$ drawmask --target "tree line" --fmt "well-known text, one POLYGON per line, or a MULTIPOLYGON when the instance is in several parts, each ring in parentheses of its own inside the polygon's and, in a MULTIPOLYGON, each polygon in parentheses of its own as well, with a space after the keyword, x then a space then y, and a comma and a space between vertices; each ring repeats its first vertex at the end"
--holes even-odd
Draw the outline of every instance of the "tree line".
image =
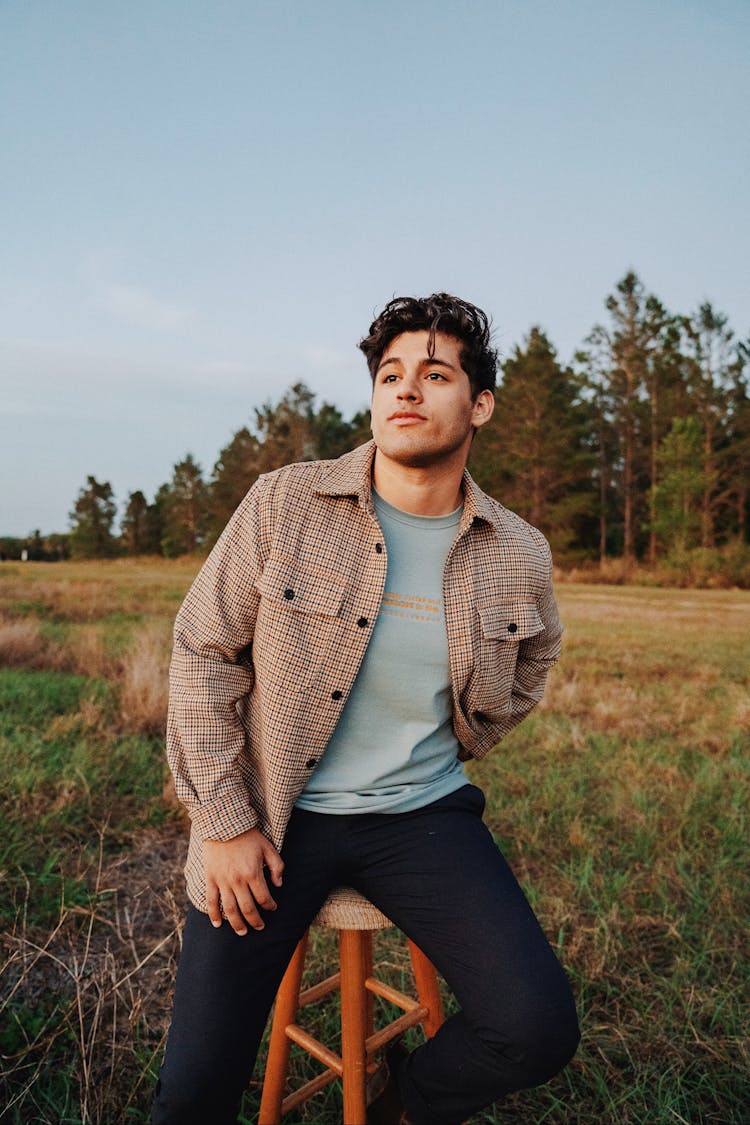
MULTIPOLYGON (((537 325, 501 364, 494 417, 475 438, 469 468, 480 486, 546 533, 560 562, 620 558, 627 565, 680 560, 689 552, 713 553, 719 565, 739 567, 739 584, 750 578, 749 517, 750 443, 749 340, 736 337, 725 316, 706 301, 690 314, 673 313, 629 270, 605 300, 606 318, 592 329, 570 365, 562 366, 552 342, 537 325)), ((119 529, 115 531, 116 504, 110 485, 89 476, 75 502, 65 549, 75 558, 156 553, 169 557, 209 549, 255 478, 288 462, 337 456, 369 438, 369 414, 363 411, 346 420, 334 404, 319 405, 303 382, 288 389, 278 402, 255 409, 253 426, 240 428, 221 451, 208 479, 190 454, 174 466, 171 480, 163 484, 150 502, 141 490, 129 494, 119 529)))
POLYGON ((289 462, 337 456, 369 437, 369 416, 363 412, 347 422, 336 407, 326 403, 316 409, 314 393, 301 382, 288 389, 277 404, 268 403, 254 410, 254 426, 240 428, 221 451, 208 481, 190 453, 174 466, 171 480, 161 485, 150 503, 141 490, 129 493, 117 536, 113 530, 116 508, 111 486, 89 477, 80 492, 71 513, 70 552, 75 557, 110 557, 118 555, 160 554, 169 558, 207 549, 215 541, 254 480, 262 474, 289 462))

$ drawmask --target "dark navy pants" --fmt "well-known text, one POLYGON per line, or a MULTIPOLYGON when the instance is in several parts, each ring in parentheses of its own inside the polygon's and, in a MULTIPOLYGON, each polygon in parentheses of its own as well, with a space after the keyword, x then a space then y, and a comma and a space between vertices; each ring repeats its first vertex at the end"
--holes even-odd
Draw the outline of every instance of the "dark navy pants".
POLYGON ((238 937, 227 923, 215 930, 206 915, 192 908, 188 914, 176 984, 173 1018, 154 1106, 153 1125, 228 1125, 235 1122, 243 1089, 248 1084, 263 1031, 278 986, 297 943, 330 891, 342 883, 358 889, 415 941, 443 975, 461 1007, 431 1039, 411 1053, 398 1077, 404 1103, 415 1125, 454 1125, 513 1090, 539 1085, 561 1070, 574 1054, 579 1036, 575 1007, 567 979, 516 880, 481 819, 485 801, 479 788, 469 785, 423 809, 401 814, 324 815, 296 809, 292 815, 282 853, 285 863, 283 887, 271 889, 279 909, 265 914, 266 928, 238 937))

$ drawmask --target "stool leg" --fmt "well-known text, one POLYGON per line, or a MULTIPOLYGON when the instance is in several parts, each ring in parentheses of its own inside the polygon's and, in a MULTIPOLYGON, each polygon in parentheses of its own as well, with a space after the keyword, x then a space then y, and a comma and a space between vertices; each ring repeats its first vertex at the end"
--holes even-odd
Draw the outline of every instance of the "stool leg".
POLYGON ((342 1060, 343 1064, 343 1105, 345 1125, 366 1125, 366 1050, 365 1046, 367 1015, 367 1009, 364 983, 367 964, 371 957, 372 935, 370 931, 341 930, 340 935, 342 1060))
POLYGON ((443 1005, 439 990, 436 971, 431 962, 416 944, 409 939, 408 943, 416 986, 420 1004, 429 1009, 429 1014, 422 1023, 428 1037, 432 1037, 444 1021, 443 1005))
MULTIPOLYGON (((366 1033, 367 1038, 374 1033, 375 998, 373 994, 369 989, 365 989, 366 1033)), ((374 935, 370 932, 369 939, 364 942, 364 971, 365 979, 373 976, 373 945, 374 935)), ((370 1064, 374 1070, 375 1063, 370 1064)))
POLYGON ((258 1121, 258 1125, 277 1125, 281 1120, 281 1108, 288 1071, 291 1043, 286 1034, 286 1027, 296 1020, 308 936, 307 932, 299 943, 282 980, 276 998, 258 1121))

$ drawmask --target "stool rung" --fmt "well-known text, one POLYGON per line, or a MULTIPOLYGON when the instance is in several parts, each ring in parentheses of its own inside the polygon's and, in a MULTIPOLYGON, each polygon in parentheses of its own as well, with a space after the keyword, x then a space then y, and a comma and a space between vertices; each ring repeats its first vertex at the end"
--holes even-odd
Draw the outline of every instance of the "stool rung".
POLYGON ((394 1038, 409 1028, 421 1022, 430 1013, 427 1008, 417 1006, 415 1009, 406 1013, 366 1039, 366 1052, 368 1057, 394 1038))
POLYGON ((324 980, 319 982, 300 993, 299 1000, 299 1007, 303 1007, 316 1002, 336 989, 340 987, 341 973, 337 972, 324 980))
POLYGON ((285 1097, 281 1104, 281 1116, 285 1115, 331 1083, 338 1075, 329 1069, 306 1083, 297 1090, 285 1097))
POLYGON ((279 988, 271 1033, 268 1058, 258 1121, 264 1125, 279 1125, 283 1115, 291 1114, 337 1078, 342 1079, 344 1112, 347 1120, 363 1121, 365 1117, 365 1082, 367 1074, 374 1071, 378 1051, 408 1028, 423 1024, 426 1035, 433 1035, 444 1019, 435 968, 417 947, 409 941, 409 945, 418 1001, 373 976, 372 931, 340 930, 339 953, 340 971, 305 989, 301 990, 307 934, 300 941, 279 988), (341 991, 341 1054, 336 1053, 294 1021, 298 1018, 297 1012, 337 991, 341 991), (323 1071, 284 1097, 284 1086, 288 1076, 292 1042, 322 1065, 323 1071), (402 1011, 399 1017, 377 1031, 372 1030, 375 1017, 373 996, 378 996, 402 1011))
POLYGON ((373 977, 368 977, 365 981, 365 988, 399 1007, 405 1011, 412 1011, 420 1006, 418 1002, 404 993, 389 986, 373 977))
POLYGON ((333 1052, 298 1025, 294 1024, 288 1024, 285 1030, 286 1036, 303 1048, 310 1054, 340 1077, 343 1073, 343 1065, 341 1057, 333 1052))

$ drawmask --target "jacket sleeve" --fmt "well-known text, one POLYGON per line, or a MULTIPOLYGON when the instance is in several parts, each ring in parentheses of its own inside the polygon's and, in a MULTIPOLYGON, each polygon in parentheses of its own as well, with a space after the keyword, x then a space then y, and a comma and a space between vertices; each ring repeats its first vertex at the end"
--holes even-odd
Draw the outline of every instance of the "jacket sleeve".
POLYGON ((537 600, 538 611, 544 627, 543 631, 520 642, 511 695, 511 713, 500 723, 503 737, 527 716, 540 701, 543 695, 548 671, 558 662, 561 652, 562 626, 559 617, 552 581, 552 558, 548 543, 543 540, 545 578, 537 600))
MULTIPOLYGON (((537 608, 544 628, 537 633, 520 641, 511 690, 510 705, 507 713, 488 725, 471 750, 471 757, 482 758, 533 710, 543 696, 548 670, 558 662, 561 652, 562 626, 559 617, 552 582, 552 560, 550 548, 541 533, 537 533, 541 542, 539 546, 541 558, 540 579, 536 598, 537 608)), ((469 755, 461 754, 464 759, 469 755)))
POLYGON ((251 806, 239 762, 245 746, 246 733, 237 711, 237 702, 250 693, 254 680, 251 655, 259 598, 255 584, 264 564, 263 516, 268 506, 266 481, 261 477, 239 506, 199 572, 177 614, 170 674, 170 690, 167 732, 167 757, 174 777, 177 797, 185 806, 201 839, 228 839, 258 825, 259 815, 251 806))

